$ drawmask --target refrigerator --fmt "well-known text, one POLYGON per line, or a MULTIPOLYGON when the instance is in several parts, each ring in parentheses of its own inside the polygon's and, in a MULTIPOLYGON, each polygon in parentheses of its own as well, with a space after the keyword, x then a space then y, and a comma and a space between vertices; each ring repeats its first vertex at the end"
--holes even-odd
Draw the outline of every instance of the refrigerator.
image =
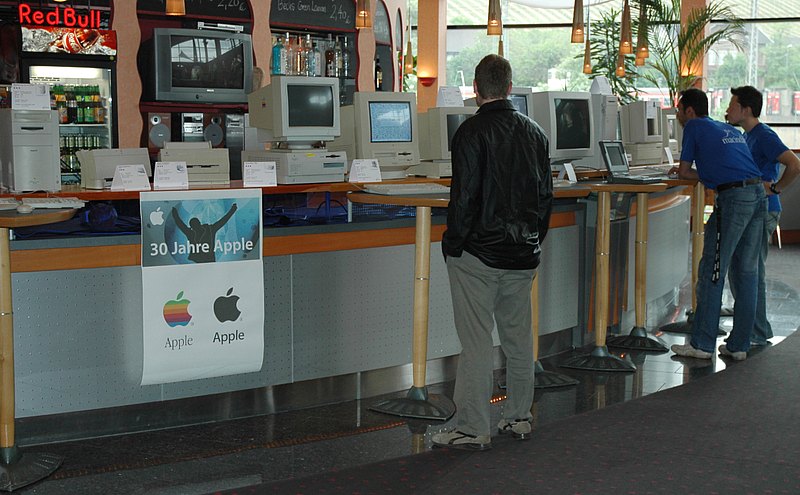
POLYGON ((76 157, 76 152, 83 149, 118 148, 118 134, 117 111, 115 103, 117 89, 116 74, 116 34, 113 30, 49 27, 26 27, 21 27, 20 78, 23 83, 43 83, 50 87, 51 108, 58 111, 59 121, 59 143, 63 184, 80 183, 80 165, 76 157))

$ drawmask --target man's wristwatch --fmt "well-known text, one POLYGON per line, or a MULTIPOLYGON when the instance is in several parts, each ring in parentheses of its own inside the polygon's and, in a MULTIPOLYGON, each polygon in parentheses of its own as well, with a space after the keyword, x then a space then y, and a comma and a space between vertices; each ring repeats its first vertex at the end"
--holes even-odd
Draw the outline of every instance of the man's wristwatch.
POLYGON ((776 195, 780 194, 780 191, 777 191, 775 185, 776 187, 776 183, 773 182, 769 187, 770 191, 774 194, 776 195))

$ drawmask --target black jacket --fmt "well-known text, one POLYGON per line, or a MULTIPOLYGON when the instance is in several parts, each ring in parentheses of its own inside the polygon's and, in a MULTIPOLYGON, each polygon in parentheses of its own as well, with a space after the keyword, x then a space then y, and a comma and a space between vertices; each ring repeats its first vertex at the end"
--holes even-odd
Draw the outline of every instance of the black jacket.
POLYGON ((533 269, 539 266, 540 247, 548 231, 553 199, 553 187, 547 136, 535 122, 518 112, 508 99, 486 103, 460 126, 453 139, 451 149, 453 174, 447 220, 447 229, 443 235, 442 248, 445 256, 460 257, 464 250, 477 257, 487 266, 502 269, 533 269))

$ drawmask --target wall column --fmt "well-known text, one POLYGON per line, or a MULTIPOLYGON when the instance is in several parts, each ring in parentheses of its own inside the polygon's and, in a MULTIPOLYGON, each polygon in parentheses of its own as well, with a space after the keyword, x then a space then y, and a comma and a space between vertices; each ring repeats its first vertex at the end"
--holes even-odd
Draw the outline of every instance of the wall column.
POLYGON ((446 42, 447 20, 447 0, 425 0, 418 3, 418 35, 417 76, 437 76, 436 82, 427 88, 418 82, 417 87, 417 110, 421 113, 436 106, 439 85, 446 83, 446 42))
MULTIPOLYGON (((705 9, 708 5, 708 0, 682 0, 681 5, 681 26, 685 25, 690 14, 693 9, 705 9)), ((704 76, 707 72, 707 54, 704 54, 701 60, 693 67, 689 68, 695 74, 700 77, 693 86, 705 91, 707 88, 707 82, 704 76)), ((703 33, 703 37, 707 37, 710 33, 710 25, 707 25, 703 33)), ((688 73, 688 69, 684 67, 683 60, 681 60, 681 70, 682 74, 688 73)))
POLYGON ((143 129, 143 122, 139 107, 139 103, 142 92, 142 86, 137 64, 137 54, 140 46, 141 34, 136 9, 136 1, 122 1, 116 0, 113 6, 113 18, 111 28, 117 32, 117 100, 113 103, 117 105, 118 118, 119 148, 137 148, 141 146, 140 142, 143 129))

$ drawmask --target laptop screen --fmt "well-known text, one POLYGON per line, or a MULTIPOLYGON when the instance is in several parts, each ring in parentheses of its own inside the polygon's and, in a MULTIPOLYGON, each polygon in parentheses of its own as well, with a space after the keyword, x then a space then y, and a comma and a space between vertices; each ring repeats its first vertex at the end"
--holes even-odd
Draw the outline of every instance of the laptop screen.
POLYGON ((628 164, 623 145, 621 141, 601 141, 600 143, 603 156, 605 162, 608 170, 612 175, 622 173, 627 173, 629 170, 628 164))

